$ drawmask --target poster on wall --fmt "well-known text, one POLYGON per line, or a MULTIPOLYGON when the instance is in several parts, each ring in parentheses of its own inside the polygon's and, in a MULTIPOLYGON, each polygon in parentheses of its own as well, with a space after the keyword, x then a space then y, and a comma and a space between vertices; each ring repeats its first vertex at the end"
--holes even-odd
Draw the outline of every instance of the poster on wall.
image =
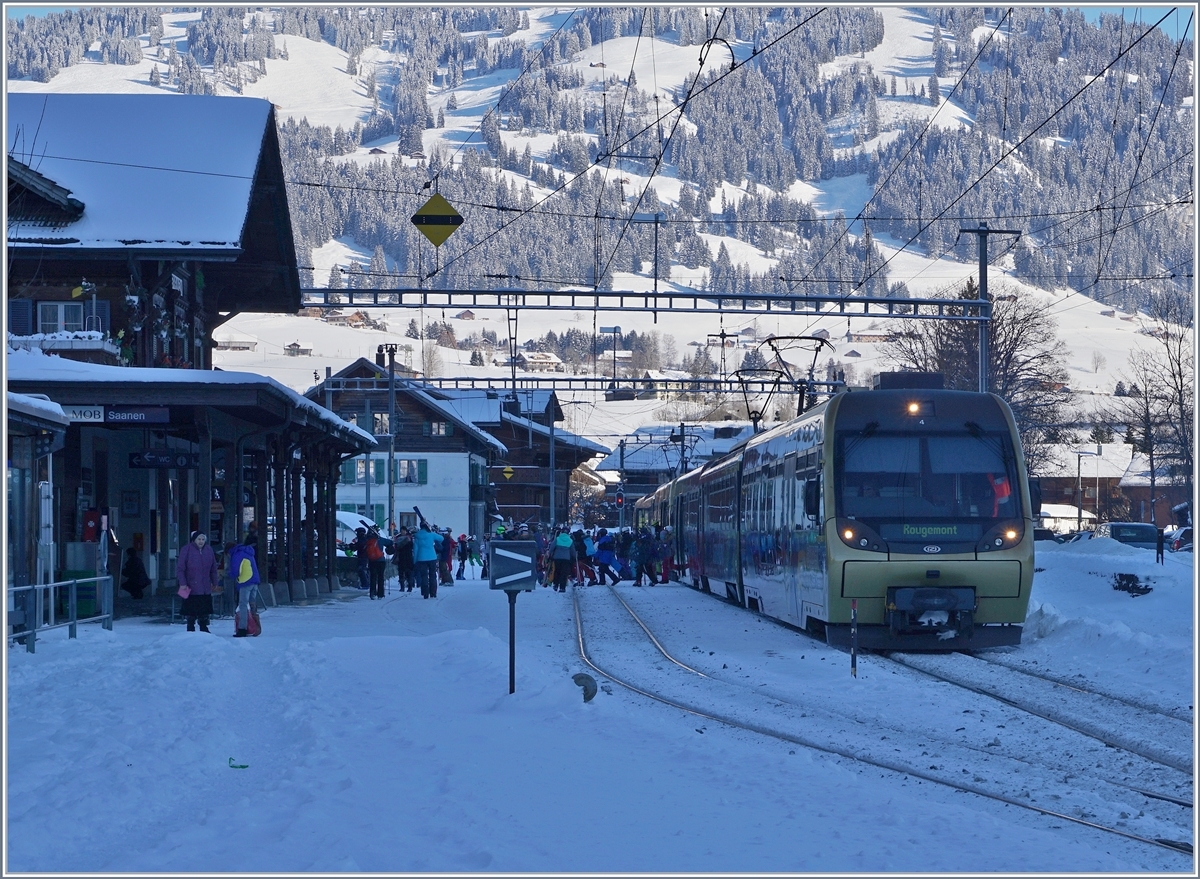
POLYGON ((140 516, 140 490, 123 490, 121 494, 122 501, 121 508, 121 514, 126 517, 136 517, 140 516))

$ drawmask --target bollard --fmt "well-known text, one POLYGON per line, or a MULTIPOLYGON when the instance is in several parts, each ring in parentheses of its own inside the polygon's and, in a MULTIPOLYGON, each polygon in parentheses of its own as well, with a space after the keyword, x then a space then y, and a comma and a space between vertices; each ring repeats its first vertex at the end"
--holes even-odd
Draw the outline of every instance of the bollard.
POLYGON ((857 599, 851 599, 851 676, 857 678, 857 599))

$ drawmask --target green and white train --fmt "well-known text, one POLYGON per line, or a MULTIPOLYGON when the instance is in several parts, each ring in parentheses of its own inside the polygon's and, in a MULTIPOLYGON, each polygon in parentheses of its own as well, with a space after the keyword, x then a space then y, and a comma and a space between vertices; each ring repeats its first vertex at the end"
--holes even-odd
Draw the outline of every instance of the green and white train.
POLYGON ((665 485, 635 505, 638 525, 672 524, 677 565, 685 582, 788 624, 824 634, 830 644, 849 645, 852 602, 856 606, 859 647, 879 649, 966 650, 1019 644, 1033 582, 1035 505, 1012 412, 996 395, 935 389, 897 388, 842 392, 789 422, 756 435, 736 449, 665 485))

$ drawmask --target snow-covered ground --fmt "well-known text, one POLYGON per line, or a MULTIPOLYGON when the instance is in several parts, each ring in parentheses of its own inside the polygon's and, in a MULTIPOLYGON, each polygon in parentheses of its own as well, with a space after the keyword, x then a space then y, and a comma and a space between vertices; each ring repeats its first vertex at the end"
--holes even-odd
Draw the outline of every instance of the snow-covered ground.
MULTIPOLYGON (((585 705, 571 675, 586 670, 577 651, 570 596, 542 589, 518 598, 516 694, 509 695, 506 596, 469 579, 441 589, 435 601, 393 591, 380 603, 354 592, 323 605, 266 609, 261 638, 234 640, 232 620, 216 620, 209 635, 141 618, 118 620, 111 632, 85 625, 73 642, 61 631, 44 635, 32 656, 19 647, 7 651, 7 872, 509 872, 520 871, 965 872, 1191 872, 1190 858, 697 718, 638 696, 601 677, 597 698, 585 705)), ((824 730, 835 737, 850 715, 882 718, 905 760, 931 748, 947 726, 985 759, 998 749, 1030 759, 1013 770, 1036 780, 1039 763, 1074 760, 1016 718, 1021 713, 964 691, 900 672, 874 657, 863 656, 852 679, 846 653, 679 585, 637 590, 624 583, 617 590, 650 617, 673 654, 745 681, 726 707, 769 726, 776 714, 751 691, 761 686, 842 714, 824 730)), ((1169 553, 1164 567, 1153 565, 1153 554, 1100 539, 1073 545, 1041 544, 1025 644, 998 657, 1190 717, 1194 692, 1192 555, 1169 553), (1115 572, 1135 573, 1154 590, 1137 598, 1110 587, 1115 572)), ((595 620, 611 597, 594 587, 579 596, 592 651, 637 666, 641 644, 608 640, 595 620)), ((662 670, 642 662, 642 681, 653 682, 662 670)), ((1139 818, 1128 816, 1127 831, 1139 832, 1139 818)))

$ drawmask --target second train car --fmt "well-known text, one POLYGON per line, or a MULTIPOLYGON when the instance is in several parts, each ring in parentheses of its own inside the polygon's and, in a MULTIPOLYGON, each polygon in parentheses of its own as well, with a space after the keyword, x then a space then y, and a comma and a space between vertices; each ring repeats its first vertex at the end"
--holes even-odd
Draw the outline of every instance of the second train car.
POLYGON ((856 602, 859 646, 876 649, 967 650, 1019 644, 1034 573, 1033 525, 1035 513, 1019 437, 1009 406, 996 395, 935 389, 895 388, 842 392, 789 422, 758 434, 734 450, 665 485, 636 504, 638 524, 673 524, 677 565, 686 583, 797 627, 824 633, 829 644, 849 645, 852 602, 856 602))

